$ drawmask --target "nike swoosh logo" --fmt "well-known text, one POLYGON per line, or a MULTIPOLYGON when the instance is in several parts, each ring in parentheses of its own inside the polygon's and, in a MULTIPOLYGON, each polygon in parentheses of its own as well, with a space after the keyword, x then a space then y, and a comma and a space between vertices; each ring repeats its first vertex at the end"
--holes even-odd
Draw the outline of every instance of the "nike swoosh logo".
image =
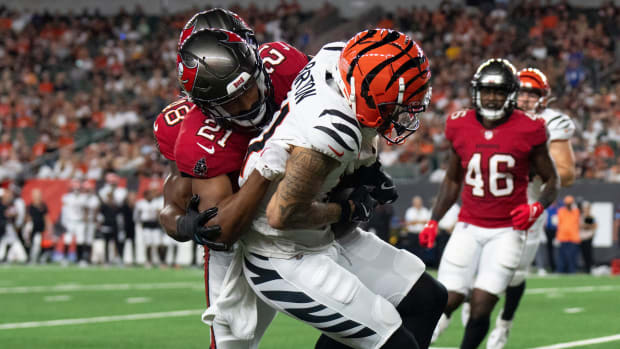
POLYGON ((387 187, 385 182, 383 182, 380 187, 383 190, 390 190, 395 188, 395 186, 394 185, 388 186, 387 187))
POLYGON ((344 155, 344 151, 340 152, 337 151, 330 145, 327 146, 339 157, 343 156, 344 155))
POLYGON ((198 142, 195 143, 206 152, 210 154, 214 154, 214 148, 212 145, 211 147, 207 147, 198 142))
POLYGON ((156 133, 158 130, 158 124, 156 123, 154 123, 153 128, 156 133))

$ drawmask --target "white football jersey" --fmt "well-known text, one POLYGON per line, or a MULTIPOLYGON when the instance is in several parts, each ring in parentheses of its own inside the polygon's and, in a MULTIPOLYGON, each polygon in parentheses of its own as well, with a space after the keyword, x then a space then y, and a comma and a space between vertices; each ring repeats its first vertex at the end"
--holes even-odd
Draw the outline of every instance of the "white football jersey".
MULTIPOLYGON (((536 115, 540 118, 543 118, 549 134, 548 142, 568 140, 572 137, 575 131, 575 124, 569 116, 559 111, 548 108, 536 115)), ((537 201, 541 194, 543 182, 540 177, 535 177, 528 185, 528 201, 531 203, 537 201)))
POLYGON ((85 215, 84 220, 89 223, 94 223, 99 209, 100 203, 98 197, 93 193, 80 193, 80 200, 85 211, 85 215))
POLYGON ((79 221, 83 221, 85 218, 84 204, 81 193, 72 191, 67 193, 62 196, 62 220, 64 225, 70 224, 74 224, 71 222, 79 221))
POLYGON ((248 250, 267 256, 287 258, 305 251, 318 251, 328 248, 335 238, 328 226, 322 229, 279 230, 270 227, 267 221, 266 208, 283 175, 291 146, 303 147, 317 151, 338 161, 340 165, 327 176, 322 188, 316 195, 315 200, 322 201, 327 199, 326 194, 337 185, 342 175, 351 173, 361 166, 371 164, 376 161, 377 151, 377 133, 375 129, 361 126, 351 108, 338 89, 334 76, 340 53, 345 44, 340 42, 326 44, 297 76, 279 112, 275 114, 269 126, 257 137, 250 142, 246 163, 240 174, 239 184, 242 185, 255 168, 265 177, 272 180, 269 190, 260 204, 250 230, 242 239, 248 250))
POLYGON ((137 221, 142 222, 158 222, 158 213, 164 207, 163 197, 159 196, 149 201, 145 199, 141 199, 136 202, 135 211, 134 216, 137 221))

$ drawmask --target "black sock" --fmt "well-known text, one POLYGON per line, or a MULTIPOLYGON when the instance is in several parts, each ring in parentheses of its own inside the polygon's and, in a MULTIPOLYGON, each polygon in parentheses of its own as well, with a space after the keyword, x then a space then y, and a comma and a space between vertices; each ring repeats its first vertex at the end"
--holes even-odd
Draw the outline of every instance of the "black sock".
POLYGON ((403 348, 412 349, 419 349, 420 347, 418 343, 412 333, 408 331, 405 327, 401 325, 392 335, 380 349, 405 349, 403 348))
POLYGON ((430 343, 431 338, 436 325, 446 305, 448 295, 444 286, 427 273, 424 273, 397 307, 397 309, 403 321, 403 326, 410 332, 411 332, 421 347, 426 348, 430 343))
POLYGON ((524 293, 526 285, 524 280, 522 283, 516 286, 509 286, 506 290, 506 297, 503 312, 501 316, 502 320, 511 321, 514 317, 517 308, 524 293))
POLYGON ((315 345, 315 349, 347 349, 351 348, 346 345, 336 341, 333 339, 323 334, 322 334, 317 341, 315 345))
POLYGON ((490 323, 489 315, 481 318, 470 318, 468 322, 466 327, 464 336, 460 348, 463 349, 476 349, 481 343, 484 339, 488 331, 490 323))

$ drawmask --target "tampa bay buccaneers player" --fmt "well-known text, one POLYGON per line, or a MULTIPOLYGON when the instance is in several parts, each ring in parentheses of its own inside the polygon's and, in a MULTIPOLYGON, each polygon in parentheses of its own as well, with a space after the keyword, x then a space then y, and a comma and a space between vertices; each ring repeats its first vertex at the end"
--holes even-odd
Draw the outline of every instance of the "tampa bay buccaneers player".
MULTIPOLYGON (((237 173, 247 149, 248 142, 269 119, 286 94, 294 78, 308 60, 307 56, 291 46, 281 42, 265 44, 258 48, 252 31, 236 14, 226 10, 216 9, 198 14, 189 21, 182 33, 179 46, 178 67, 179 79, 184 90, 192 97, 191 101, 181 100, 164 109, 154 127, 160 150, 168 159, 173 160, 178 171, 167 179, 164 190, 166 204, 160 215, 160 221, 170 236, 179 241, 193 240, 205 246, 205 286, 208 306, 219 293, 219 288, 230 263, 231 254, 228 250, 229 245, 215 241, 220 228, 204 227, 204 223, 215 214, 216 210, 208 210, 198 213, 198 203, 213 206, 237 189, 237 173), (202 48, 220 55, 205 58, 202 48), (192 191, 201 195, 190 200, 192 191), (171 153, 169 144, 175 144, 171 153)), ((252 340, 235 337, 229 328, 215 324, 211 327, 211 344, 220 348, 256 348, 265 328, 273 317, 274 312, 259 312, 267 317, 252 340)), ((219 223, 224 227, 236 226, 239 221, 232 221, 228 224, 219 223)))
POLYGON ((556 198, 560 182, 547 146, 547 133, 544 123, 535 117, 515 108, 519 84, 516 71, 512 64, 504 59, 490 59, 479 66, 472 80, 472 97, 473 109, 455 112, 447 118, 445 133, 452 146, 448 168, 429 221, 420 235, 420 244, 432 248, 437 232, 437 223, 456 200, 461 191, 462 206, 457 224, 446 247, 439 266, 438 279, 448 290, 448 302, 435 331, 435 338, 447 327, 450 315, 463 302, 465 295, 471 292, 471 312, 460 348, 477 348, 488 332, 491 313, 501 293, 505 291, 520 261, 525 243, 526 232, 547 207, 556 198), (536 173, 545 185, 536 202, 528 203, 527 192, 530 170, 536 173))
MULTIPOLYGON (((551 98, 551 89, 546 76, 543 72, 535 68, 527 68, 519 71, 518 75, 520 86, 518 97, 518 107, 544 120, 549 135, 548 144, 550 156, 554 161, 563 187, 571 186, 575 178, 575 158, 570 140, 575 130, 575 125, 569 116, 557 110, 547 107, 551 98)), ((495 328, 491 331, 487 345, 487 349, 502 349, 507 342, 515 313, 525 290, 527 270, 535 258, 542 236, 547 215, 543 213, 528 231, 526 245, 519 266, 506 291, 506 297, 504 307, 497 319, 495 328)), ((528 187, 528 198, 530 202, 536 201, 542 189, 542 182, 538 176, 534 176, 528 187)))

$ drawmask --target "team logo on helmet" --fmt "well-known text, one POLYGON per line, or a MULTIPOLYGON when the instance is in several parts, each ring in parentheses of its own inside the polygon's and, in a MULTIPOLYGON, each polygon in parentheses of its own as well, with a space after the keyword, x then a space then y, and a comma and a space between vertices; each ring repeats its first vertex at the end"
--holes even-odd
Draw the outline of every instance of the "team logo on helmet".
POLYGON ((196 163, 193 169, 193 171, 194 175, 198 177, 202 177, 206 175, 207 171, 206 159, 204 157, 199 160, 196 163))
POLYGON ((182 58, 180 54, 178 54, 177 57, 178 64, 177 68, 178 78, 184 90, 189 94, 193 89, 197 75, 198 67, 197 61, 194 59, 192 66, 188 65, 186 61, 182 58))

